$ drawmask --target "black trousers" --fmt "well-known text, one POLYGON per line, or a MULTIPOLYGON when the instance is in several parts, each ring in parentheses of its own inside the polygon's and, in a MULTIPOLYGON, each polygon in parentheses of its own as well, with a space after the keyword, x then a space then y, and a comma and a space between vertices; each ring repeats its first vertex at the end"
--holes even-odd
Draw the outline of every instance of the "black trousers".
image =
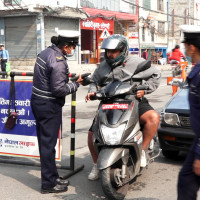
POLYGON ((57 170, 55 160, 55 148, 57 141, 59 130, 61 124, 62 112, 62 106, 55 102, 49 101, 45 99, 40 99, 32 95, 31 101, 31 105, 34 116, 36 120, 37 137, 38 139, 40 157, 41 167, 41 179, 42 184, 41 185, 42 189, 45 189, 53 187, 57 184, 56 180, 59 176, 57 170))
MULTIPOLYGON (((1 59, 1 68, 2 72, 5 71, 6 73, 6 67, 7 59, 1 59)), ((5 77, 5 76, 6 75, 2 76, 5 77)))
POLYGON ((195 150, 198 140, 198 138, 195 138, 195 139, 188 154, 183 166, 180 172, 179 171, 178 184, 178 200, 196 200, 197 198, 197 193, 200 188, 200 176, 196 175, 193 171, 193 163, 195 159, 195 150))

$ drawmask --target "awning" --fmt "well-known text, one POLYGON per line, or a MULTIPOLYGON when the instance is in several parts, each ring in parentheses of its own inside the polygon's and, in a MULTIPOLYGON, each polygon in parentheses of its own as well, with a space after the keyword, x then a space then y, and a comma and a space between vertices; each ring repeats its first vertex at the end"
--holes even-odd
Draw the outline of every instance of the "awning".
POLYGON ((138 20, 138 16, 134 14, 126 13, 122 12, 110 11, 106 10, 96 9, 85 7, 81 8, 84 10, 89 17, 99 17, 101 16, 107 18, 115 18, 119 20, 131 20, 135 22, 139 21, 138 20))

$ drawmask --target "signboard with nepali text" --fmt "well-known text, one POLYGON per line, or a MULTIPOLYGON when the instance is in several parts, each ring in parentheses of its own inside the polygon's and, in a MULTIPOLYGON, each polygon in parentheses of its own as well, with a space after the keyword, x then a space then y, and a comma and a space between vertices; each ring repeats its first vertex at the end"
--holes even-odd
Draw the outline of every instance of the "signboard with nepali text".
POLYGON ((114 26, 114 22, 113 20, 109 20, 103 19, 99 17, 97 18, 88 18, 85 20, 81 20, 81 29, 96 30, 104 30, 105 28, 109 31, 113 32, 114 26))
MULTIPOLYGON (((8 130, 4 127, 8 116, 9 98, 10 84, 10 80, 0 80, 0 89, 1 87, 0 94, 0 154, 3 155, 13 156, 34 157, 39 158, 39 154, 37 137, 36 126, 36 122, 31 109, 31 103, 30 101, 32 89, 32 80, 15 80, 15 98, 16 110, 18 114, 18 118, 16 124, 12 130, 8 130)), ((61 137, 61 129, 60 129, 56 147, 56 159, 59 160, 61 159, 60 141, 61 137)), ((14 111, 13 102, 12 104, 11 111, 14 111)))

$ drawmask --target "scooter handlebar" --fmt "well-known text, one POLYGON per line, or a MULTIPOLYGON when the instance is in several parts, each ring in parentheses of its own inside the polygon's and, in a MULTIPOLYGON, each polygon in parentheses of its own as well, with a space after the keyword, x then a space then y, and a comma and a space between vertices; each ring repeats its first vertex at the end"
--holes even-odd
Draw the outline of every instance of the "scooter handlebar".
MULTIPOLYGON (((81 74, 82 79, 83 79, 89 76, 91 73, 83 73, 85 74, 81 74)), ((80 76, 74 76, 76 77, 72 77, 71 80, 72 81, 77 81, 79 77, 80 76)))

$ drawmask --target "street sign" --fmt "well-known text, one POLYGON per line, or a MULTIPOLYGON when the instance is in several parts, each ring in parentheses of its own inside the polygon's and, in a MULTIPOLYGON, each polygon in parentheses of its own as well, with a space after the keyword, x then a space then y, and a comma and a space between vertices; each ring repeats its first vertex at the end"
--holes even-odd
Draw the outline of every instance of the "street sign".
POLYGON ((110 35, 109 31, 105 28, 102 32, 100 36, 100 39, 104 39, 110 36, 110 35))

